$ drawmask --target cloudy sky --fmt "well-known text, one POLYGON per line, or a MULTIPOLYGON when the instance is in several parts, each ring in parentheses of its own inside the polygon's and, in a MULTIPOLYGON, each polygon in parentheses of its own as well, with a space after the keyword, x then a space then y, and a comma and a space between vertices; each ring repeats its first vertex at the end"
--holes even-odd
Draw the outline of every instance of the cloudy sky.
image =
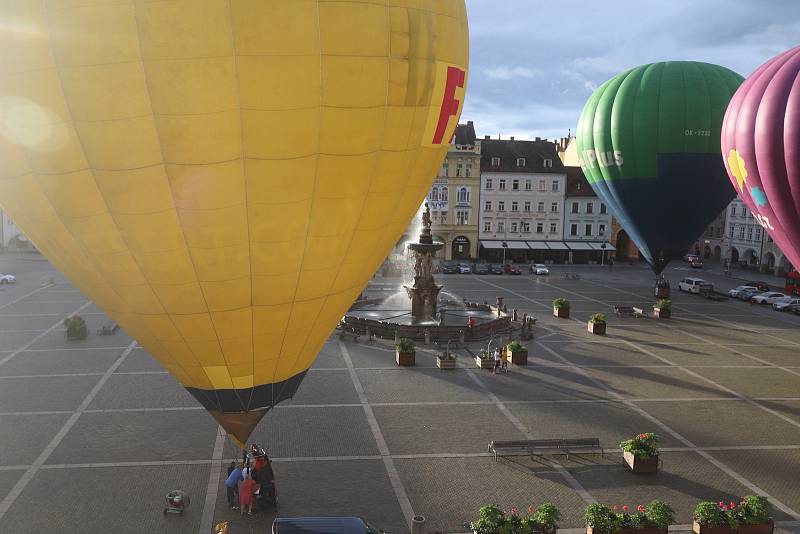
POLYGON ((474 120, 479 136, 487 135, 530 139, 537 136, 553 139, 567 135, 569 127, 574 132, 582 107, 594 88, 624 70, 646 63, 668 60, 694 60, 720 64, 746 76, 768 59, 780 52, 800 44, 800 0, 466 0, 470 19, 471 58, 469 86, 462 121, 474 120))

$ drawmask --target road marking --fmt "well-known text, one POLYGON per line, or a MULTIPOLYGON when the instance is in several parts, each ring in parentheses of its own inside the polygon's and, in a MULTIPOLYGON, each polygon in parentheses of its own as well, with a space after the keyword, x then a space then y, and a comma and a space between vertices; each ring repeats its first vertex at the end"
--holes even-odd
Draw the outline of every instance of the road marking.
POLYGON ((65 315, 62 319, 55 323, 50 327, 26 343, 20 348, 17 349, 1 359, 0 360, 0 367, 21 353, 53 331, 57 328, 63 325, 63 319, 69 317, 78 313, 91 304, 91 300, 87 302, 69 314, 65 315))
POLYGON ((226 435, 225 430, 219 425, 215 443, 211 463, 208 484, 200 523, 199 534, 206 534, 211 532, 213 523, 220 482, 223 471, 223 453, 226 435))
POLYGON ((42 291, 51 287, 56 284, 48 284, 47 285, 40 287, 25 294, 10 302, 0 306, 0 310, 4 309, 13 305, 29 297, 30 296, 42 291))
POLYGON ((341 354, 345 361, 358 396, 382 459, 391 484, 409 529, 412 529, 412 520, 415 515, 409 498, 395 465, 386 442, 371 406, 365 394, 363 386, 357 374, 348 350, 345 344, 339 340, 338 344, 341 354))
POLYGON ((77 408, 68 419, 33 463, 26 471, 0 503, 0 521, 11 507, 37 472, 58 446, 115 371, 124 361, 136 345, 134 340, 99 380, 77 408))

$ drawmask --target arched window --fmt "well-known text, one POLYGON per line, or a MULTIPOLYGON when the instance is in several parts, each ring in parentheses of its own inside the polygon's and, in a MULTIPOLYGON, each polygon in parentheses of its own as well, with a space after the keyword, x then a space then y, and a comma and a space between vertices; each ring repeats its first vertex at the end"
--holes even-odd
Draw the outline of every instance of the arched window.
POLYGON ((469 197, 470 197, 468 189, 464 187, 463 187, 458 190, 458 194, 457 199, 460 202, 469 202, 469 197))
POLYGON ((442 187, 441 192, 440 200, 446 202, 448 201, 448 188, 446 187, 442 187))
POLYGON ((439 199, 439 191, 438 187, 433 187, 429 196, 430 200, 433 201, 438 201, 439 199))

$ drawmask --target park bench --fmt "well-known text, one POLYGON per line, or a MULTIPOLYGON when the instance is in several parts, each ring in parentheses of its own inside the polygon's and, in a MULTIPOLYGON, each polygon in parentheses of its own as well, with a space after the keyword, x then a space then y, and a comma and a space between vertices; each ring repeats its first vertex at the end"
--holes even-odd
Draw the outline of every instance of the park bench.
POLYGON ((583 438, 565 439, 519 440, 513 441, 493 441, 489 443, 488 448, 489 452, 493 453, 497 462, 498 456, 515 455, 530 455, 561 454, 565 455, 583 453, 600 453, 602 457, 604 453, 598 438, 583 438))
POLYGON ((98 335, 113 335, 119 329, 119 325, 113 321, 109 321, 101 326, 101 327, 98 331, 98 335))
POLYGON ((635 317, 640 318, 645 316, 644 309, 632 306, 614 306, 614 310, 615 314, 619 317, 635 317))

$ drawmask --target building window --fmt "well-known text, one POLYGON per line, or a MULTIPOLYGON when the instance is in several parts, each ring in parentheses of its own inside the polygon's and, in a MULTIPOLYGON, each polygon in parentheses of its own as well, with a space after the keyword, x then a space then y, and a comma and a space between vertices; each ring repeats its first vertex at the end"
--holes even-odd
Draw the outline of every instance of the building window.
POLYGON ((544 168, 552 168, 553 164, 553 160, 551 159, 544 159, 543 164, 544 168))
POLYGON ((553 202, 552 204, 551 202, 551 213, 558 213, 558 204, 557 202, 553 202))
POLYGON ((505 205, 504 201, 498 201, 498 211, 505 211, 505 205))
POLYGON ((746 212, 748 213, 748 218, 754 218, 753 212, 751 211, 746 212))
POLYGON ((545 180, 540 180, 538 186, 538 191, 543 192, 547 191, 546 190, 546 184, 545 180))
POLYGON ((571 209, 571 213, 575 214, 579 213, 579 203, 577 202, 572 202, 571 209))
POLYGON ((734 224, 730 224, 729 227, 729 236, 732 240, 733 239, 735 231, 735 226, 734 224))
POLYGON ((491 178, 487 178, 485 184, 485 190, 492 190, 493 188, 493 181, 491 178))
POLYGON ((551 223, 550 226, 550 233, 553 234, 557 233, 557 224, 555 223, 551 223))
POLYGON ((468 177, 472 177, 473 163, 472 161, 468 161, 466 165, 466 176, 468 177))
POLYGON ((484 211, 491 211, 492 209, 492 202, 490 201, 485 201, 484 207, 484 211))
POLYGON ((462 187, 458 189, 457 201, 466 203, 470 202, 470 192, 467 188, 463 187, 462 187))
POLYGON ((487 233, 491 232, 491 229, 492 225, 491 221, 485 221, 484 224, 484 232, 488 232, 487 233))
POLYGON ((526 180, 525 185, 525 190, 527 191, 531 191, 532 189, 532 181, 530 180, 526 180))
POLYGON ((762 235, 762 230, 760 227, 756 227, 758 228, 755 228, 755 241, 761 241, 762 235))
POLYGON ((512 181, 512 190, 517 191, 519 190, 519 180, 516 180, 516 179, 512 181))
POLYGON ((525 201, 524 204, 524 211, 526 212, 530 212, 531 210, 531 202, 529 201, 525 201))
POLYGON ((748 226, 747 229, 747 239, 748 241, 752 241, 753 239, 753 228, 752 226, 748 226))
POLYGON ((537 212, 540 213, 544 213, 544 202, 538 202, 537 207, 537 212))
POLYGON ((525 158, 517 158, 517 167, 524 167, 526 166, 526 162, 525 158))
POLYGON ((552 181, 551 190, 553 192, 558 192, 559 190, 559 182, 556 180, 552 181))
POLYGON ((593 212, 593 202, 588 202, 586 206, 586 213, 588 214, 592 214, 593 212))
POLYGON ((433 187, 430 192, 429 197, 431 201, 438 201, 439 199, 439 188, 437 187, 433 187))
POLYGON ((584 235, 586 236, 590 236, 592 235, 593 225, 591 224, 586 224, 585 227, 585 231, 584 235))
POLYGON ((735 217, 736 215, 736 207, 737 206, 733 205, 731 207, 731 213, 730 213, 732 217, 735 217))
POLYGON ((530 233, 530 223, 528 222, 522 222, 520 226, 521 226, 521 232, 524 233, 530 233))
POLYGON ((440 219, 440 223, 443 224, 443 225, 448 223, 447 212, 442 212, 440 219))
POLYGON ((443 163, 442 170, 442 175, 447 177, 449 168, 449 163, 448 159, 445 159, 443 163))
POLYGON ((743 224, 739 229, 739 239, 742 240, 745 238, 745 227, 743 224))
POLYGON ((577 236, 578 234, 578 224, 574 223, 572 223, 570 229, 570 235, 573 236, 577 236))
POLYGON ((506 190, 506 180, 504 179, 500 179, 499 182, 499 190, 502 190, 500 191, 506 190))
POLYGON ((448 201, 449 194, 448 193, 448 188, 446 187, 442 187, 441 191, 440 200, 445 202, 448 201))
POLYGON ((462 176, 463 168, 463 161, 459 159, 458 161, 457 159, 456 170, 456 177, 460 177, 462 176))
POLYGON ((457 210, 456 213, 457 224, 462 225, 469 225, 469 210, 457 210))
POLYGON ((543 233, 543 223, 537 223, 536 229, 536 233, 541 234, 543 233))
POLYGON ((498 157, 492 157, 491 160, 491 164, 493 167, 497 167, 500 166, 500 158, 498 157))
POLYGON ((512 201, 511 206, 511 211, 513 212, 517 212, 518 210, 518 202, 516 201, 512 201))
POLYGON ((601 237, 605 235, 606 227, 606 225, 604 224, 599 224, 598 231, 598 235, 601 236, 601 237))
POLYGON ((606 214, 607 212, 607 208, 605 204, 601 202, 600 207, 600 214, 606 214))
POLYGON ((502 221, 498 222, 497 229, 498 233, 504 233, 505 230, 504 223, 505 222, 502 221))
POLYGON ((511 232, 513 233, 517 233, 518 225, 518 223, 516 222, 512 222, 511 225, 511 232))

